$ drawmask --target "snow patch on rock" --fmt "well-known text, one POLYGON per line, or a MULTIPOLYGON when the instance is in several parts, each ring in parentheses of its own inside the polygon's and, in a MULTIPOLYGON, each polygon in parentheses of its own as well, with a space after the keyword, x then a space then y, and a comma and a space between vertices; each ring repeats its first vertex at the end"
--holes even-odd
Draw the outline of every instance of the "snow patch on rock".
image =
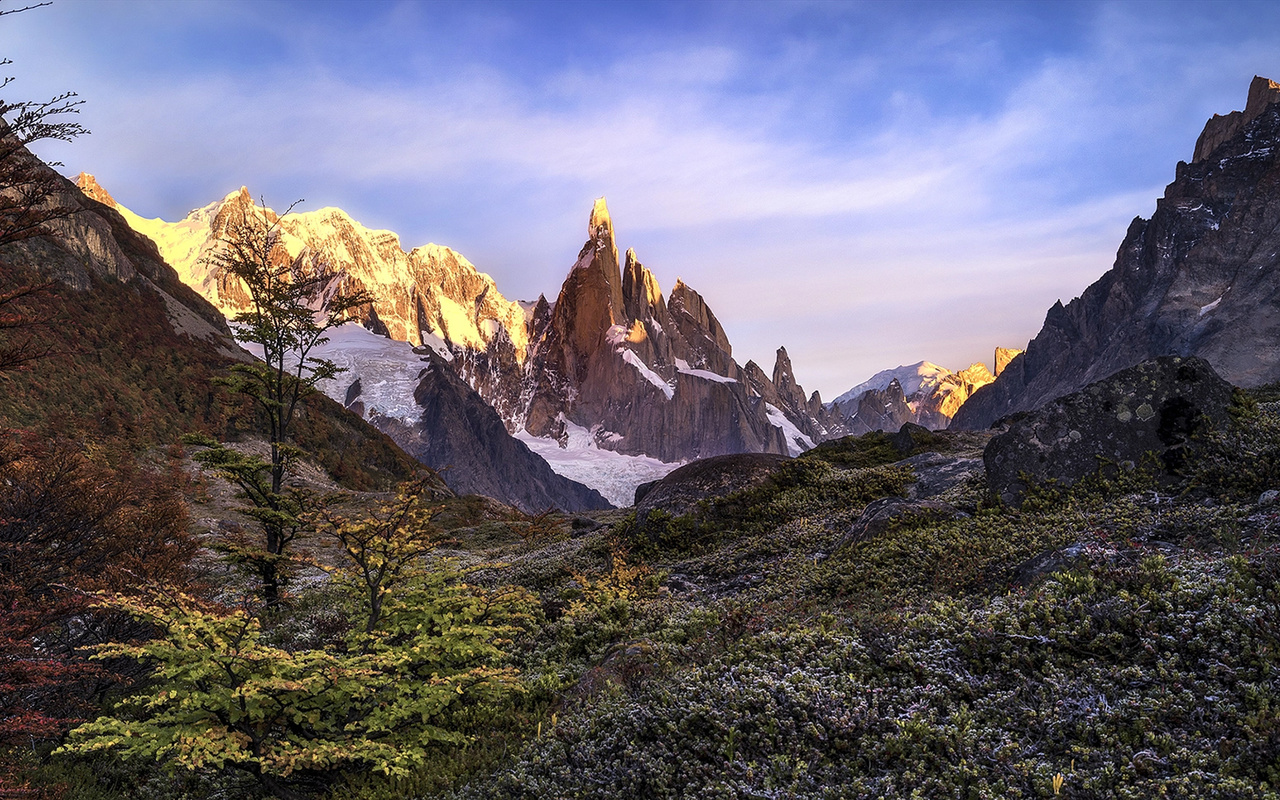
POLYGON ((816 446, 811 438, 800 431, 790 419, 778 408, 772 404, 766 403, 766 414, 771 425, 782 430, 787 441, 788 455, 794 457, 816 446))
POLYGON ((596 490, 612 503, 620 507, 632 506, 634 500, 635 490, 641 484, 664 477, 683 463, 666 463, 647 456, 632 456, 598 448, 595 437, 600 433, 566 421, 567 442, 564 448, 554 439, 536 437, 523 430, 517 433, 516 437, 547 462, 556 473, 596 490))
POLYGON ((707 380, 720 383, 737 383, 736 379, 730 378, 707 370, 686 368, 676 370, 680 373, 707 380))
POLYGON ((663 392, 669 401, 673 398, 675 390, 655 372, 646 365, 640 357, 630 350, 622 349, 621 354, 624 361, 637 369, 641 376, 663 392))

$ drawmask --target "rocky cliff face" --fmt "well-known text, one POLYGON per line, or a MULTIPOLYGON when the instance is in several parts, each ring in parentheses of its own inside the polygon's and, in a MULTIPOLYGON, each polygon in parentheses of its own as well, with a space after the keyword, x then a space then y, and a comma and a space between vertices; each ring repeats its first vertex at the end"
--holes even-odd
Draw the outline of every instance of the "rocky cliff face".
MULTIPOLYGON (((184 283, 150 240, 137 234, 117 211, 109 195, 98 186, 92 197, 82 193, 69 181, 59 179, 63 187, 54 199, 58 204, 79 210, 69 216, 49 223, 54 235, 34 238, 8 245, 0 256, 5 263, 62 281, 73 288, 82 291, 90 287, 92 278, 105 279, 156 292, 162 298, 168 321, 174 330, 205 342, 221 355, 230 358, 247 357, 231 339, 230 332, 222 316, 184 283)), ((24 152, 15 157, 35 158, 24 152)))
POLYGON ((1280 88, 1266 79, 1254 78, 1245 111, 1211 119, 1200 138, 1192 164, 1181 162, 1150 220, 1136 218, 1130 226, 1111 270, 1067 305, 1055 304, 1024 354, 1009 363, 994 383, 976 393, 957 414, 952 425, 976 430, 1016 411, 1033 409, 1120 370, 1160 355, 1197 356, 1206 359, 1221 376, 1236 385, 1253 386, 1280 379, 1280 268, 1280 102, 1280 88))
POLYGON ((532 435, 561 437, 567 421, 593 430, 599 448, 675 461, 739 452, 797 453, 843 428, 822 407, 818 397, 807 400, 794 378, 786 350, 780 350, 772 379, 751 363, 745 371, 734 359, 728 336, 703 297, 679 280, 665 299, 655 277, 629 249, 620 265, 612 223, 603 199, 597 201, 590 217, 587 240, 551 311, 544 333, 532 339, 529 358, 530 398, 523 424, 532 435))

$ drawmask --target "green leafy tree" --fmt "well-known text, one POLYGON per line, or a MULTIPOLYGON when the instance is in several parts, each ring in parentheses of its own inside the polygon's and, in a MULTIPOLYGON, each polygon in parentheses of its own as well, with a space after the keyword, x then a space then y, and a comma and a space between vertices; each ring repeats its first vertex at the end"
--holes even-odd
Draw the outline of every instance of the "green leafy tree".
POLYGON ((421 560, 442 543, 441 535, 432 520, 442 507, 430 505, 442 495, 433 478, 424 477, 400 487, 395 499, 354 517, 339 514, 328 508, 320 510, 314 523, 318 531, 339 544, 346 558, 346 566, 335 571, 334 577, 348 586, 347 596, 353 599, 352 618, 363 631, 365 647, 372 643, 371 635, 378 630, 387 610, 386 602, 401 586, 418 580, 421 573, 421 560))
MULTIPOLYGON (((62 751, 85 753, 108 751, 120 757, 164 762, 173 768, 231 770, 253 775, 273 796, 292 800, 324 786, 340 771, 376 772, 391 777, 407 777, 423 766, 439 747, 465 743, 465 722, 484 708, 496 709, 520 688, 515 670, 501 664, 508 637, 527 615, 528 599, 523 592, 495 592, 468 585, 447 561, 428 565, 420 558, 421 542, 409 542, 402 525, 374 525, 386 535, 355 538, 345 552, 368 555, 369 544, 401 568, 389 570, 374 628, 356 623, 342 641, 315 649, 291 650, 267 644, 260 618, 246 609, 221 610, 179 592, 138 597, 103 595, 100 605, 128 613, 155 626, 162 633, 150 642, 113 644, 100 649, 97 658, 135 658, 154 667, 152 685, 120 702, 111 713, 74 730, 62 751)), ((334 570, 339 587, 366 587, 372 556, 334 570)), ((347 593, 350 610, 371 619, 363 591, 347 593)))
POLYGON ((302 514, 310 507, 308 494, 285 487, 285 478, 302 453, 289 443, 300 403, 322 381, 333 378, 342 371, 331 361, 313 356, 314 350, 328 341, 324 333, 349 318, 351 310, 372 301, 363 290, 341 292, 344 274, 332 270, 307 251, 291 258, 282 244, 281 218, 265 207, 259 212, 250 206, 230 218, 209 258, 212 266, 226 278, 240 281, 248 295, 248 308, 234 318, 237 338, 261 349, 261 360, 236 365, 222 383, 251 399, 262 413, 269 447, 269 460, 238 452, 207 439, 191 440, 209 447, 195 457, 238 486, 251 505, 248 513, 257 520, 265 537, 260 547, 237 547, 236 556, 253 566, 261 581, 263 597, 268 605, 278 605, 286 578, 287 549, 303 529, 302 514))

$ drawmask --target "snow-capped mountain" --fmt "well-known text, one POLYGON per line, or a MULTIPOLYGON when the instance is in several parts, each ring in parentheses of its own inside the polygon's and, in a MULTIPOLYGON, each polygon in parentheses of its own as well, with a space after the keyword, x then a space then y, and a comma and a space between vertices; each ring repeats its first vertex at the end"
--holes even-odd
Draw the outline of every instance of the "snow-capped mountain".
POLYGON ((850 432, 858 434, 874 430, 895 430, 906 422, 913 422, 935 430, 947 428, 960 407, 980 388, 994 381, 997 375, 1021 351, 997 347, 995 355, 996 375, 979 362, 955 373, 928 360, 884 370, 839 396, 831 404, 831 408, 841 416, 850 432))
MULTIPOLYGON (((370 331, 433 351, 497 412, 508 432, 518 434, 538 451, 617 453, 607 473, 634 472, 636 485, 664 471, 655 466, 729 452, 797 453, 846 430, 838 416, 825 408, 816 393, 806 400, 783 348, 769 377, 752 361, 742 368, 734 361, 728 337, 703 297, 679 280, 665 298, 655 278, 630 250, 621 263, 604 198, 597 201, 589 218, 588 239, 553 304, 544 297, 527 304, 505 299, 492 280, 454 250, 432 244, 405 251, 394 232, 367 229, 337 208, 291 214, 282 219, 283 242, 291 257, 306 252, 311 262, 340 275, 340 291, 368 290, 376 301, 358 312, 357 320, 370 331)), ((244 288, 212 266, 207 255, 234 215, 249 214, 275 219, 275 211, 258 206, 244 187, 176 222, 143 218, 117 203, 89 174, 77 180, 84 193, 115 208, 135 230, 151 238, 185 281, 230 317, 246 307, 244 288)), ((412 444, 403 419, 383 425, 404 447, 412 444)), ((617 501, 635 487, 615 481, 597 486, 617 501)), ((583 465, 583 458, 549 458, 568 474, 583 465)), ((350 379, 381 369, 353 364, 350 379)), ((338 401, 348 401, 343 386, 326 389, 338 401)), ((409 396, 399 406, 419 406, 409 396)))
POLYGON ((679 279, 665 298, 655 277, 630 249, 620 265, 612 221, 603 198, 596 202, 589 219, 588 238, 553 307, 541 304, 534 314, 530 359, 530 398, 523 427, 532 435, 563 439, 570 424, 590 429, 598 447, 632 455, 647 455, 669 462, 737 452, 800 453, 819 439, 842 432, 815 396, 810 403, 794 380, 785 350, 780 350, 773 380, 751 363, 749 372, 735 362, 728 336, 703 297, 679 279))
MULTIPOLYGON (((492 279, 450 248, 430 243, 405 252, 395 232, 368 229, 337 208, 328 207, 314 211, 290 213, 282 219, 283 243, 291 258, 307 250, 319 261, 343 272, 351 288, 362 288, 378 299, 365 325, 398 340, 440 349, 445 343, 481 352, 505 336, 521 361, 527 348, 526 313, 520 304, 502 297, 492 279)), ((276 218, 274 210, 258 207, 245 187, 174 222, 143 218, 115 201, 90 174, 82 173, 76 181, 84 193, 116 209, 134 230, 151 238, 185 283, 195 289, 230 318, 247 307, 247 299, 240 285, 227 280, 206 256, 235 215, 248 214, 276 218)))

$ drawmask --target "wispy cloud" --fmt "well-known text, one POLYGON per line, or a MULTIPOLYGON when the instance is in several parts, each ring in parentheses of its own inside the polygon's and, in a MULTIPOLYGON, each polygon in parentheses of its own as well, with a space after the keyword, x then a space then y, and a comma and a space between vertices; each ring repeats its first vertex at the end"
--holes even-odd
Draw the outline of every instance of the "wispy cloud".
POLYGON ((543 22, 523 6, 386 5, 365 18, 306 13, 305 6, 197 5, 129 7, 108 26, 119 42, 95 39, 104 13, 70 1, 36 24, 43 43, 0 41, 27 61, 53 64, 42 78, 77 87, 90 101, 93 137, 58 155, 71 166, 97 172, 119 200, 143 213, 175 217, 246 182, 256 194, 343 206, 367 224, 398 230, 408 245, 434 240, 458 247, 515 297, 555 292, 579 245, 592 198, 608 195, 623 245, 633 244, 667 287, 680 275, 707 295, 744 358, 770 362, 776 345, 787 344, 803 383, 831 397, 880 368, 927 358, 954 367, 988 356, 993 346, 1025 344, 1053 299, 1068 299, 1108 268, 1130 217, 1149 212, 1177 157, 1186 158, 1206 112, 1239 107, 1249 75, 1274 67, 1278 30, 1238 15, 1214 22, 1208 7, 1061 6, 1042 18, 1039 6, 929 6, 933 14, 893 15, 882 5, 777 4, 703 11, 692 33, 662 26, 638 13, 619 31, 583 20, 543 22), (198 47, 227 46, 225 61, 206 51, 184 60, 176 46, 148 43, 155 31, 198 47), (272 52, 239 52, 240 36, 279 44, 272 52))

